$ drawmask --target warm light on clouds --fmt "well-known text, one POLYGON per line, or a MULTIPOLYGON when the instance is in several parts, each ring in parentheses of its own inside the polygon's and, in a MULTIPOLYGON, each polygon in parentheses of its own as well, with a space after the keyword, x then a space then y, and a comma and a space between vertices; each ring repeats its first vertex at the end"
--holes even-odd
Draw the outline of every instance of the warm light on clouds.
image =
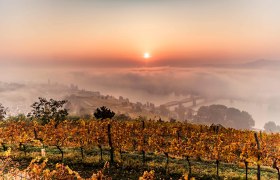
POLYGON ((111 0, 105 1, 34 1, 1 1, 0 8, 0 57, 1 61, 10 58, 22 59, 27 58, 52 60, 56 59, 99 60, 103 59, 116 60, 141 61, 139 54, 145 48, 157 55, 152 59, 157 62, 169 59, 172 66, 173 60, 187 61, 192 60, 202 60, 207 61, 222 60, 226 62, 235 61, 247 61, 262 58, 279 59, 280 33, 280 23, 279 19, 280 13, 276 7, 280 6, 280 2, 276 0, 263 1, 259 0, 245 0, 227 1, 215 0, 207 2, 187 1, 176 0, 172 1, 115 1, 111 0))

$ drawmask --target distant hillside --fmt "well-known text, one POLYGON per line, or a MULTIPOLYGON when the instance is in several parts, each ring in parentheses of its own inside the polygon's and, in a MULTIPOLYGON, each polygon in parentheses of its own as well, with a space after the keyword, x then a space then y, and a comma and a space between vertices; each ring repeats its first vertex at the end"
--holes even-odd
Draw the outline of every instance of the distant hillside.
POLYGON ((276 60, 269 60, 261 59, 259 60, 251 61, 246 63, 242 63, 228 64, 210 64, 198 65, 198 67, 202 66, 203 67, 220 68, 240 68, 259 69, 266 68, 273 69, 280 68, 280 61, 276 60))
POLYGON ((9 91, 13 91, 19 89, 19 88, 23 88, 24 86, 23 84, 15 83, 8 83, 0 82, 0 93, 2 92, 9 91))
POLYGON ((79 91, 75 93, 67 96, 64 98, 69 101, 66 107, 70 110, 70 114, 75 115, 83 115, 88 114, 92 115, 96 108, 100 107, 101 106, 106 106, 111 109, 118 114, 125 114, 135 118, 136 117, 140 116, 144 116, 148 118, 154 118, 155 116, 159 117, 161 115, 160 114, 154 104, 152 103, 147 102, 146 104, 143 104, 139 102, 135 103, 130 102, 129 99, 121 97, 117 98, 107 95, 102 95, 98 92, 83 91, 79 91))
POLYGON ((262 60, 258 60, 246 63, 241 65, 242 67, 251 68, 280 68, 280 61, 274 60, 276 61, 272 60, 268 60, 260 59, 262 60))
POLYGON ((130 102, 130 100, 121 96, 117 98, 109 95, 103 95, 97 91, 88 91, 80 88, 76 85, 64 85, 57 83, 52 83, 50 82, 42 84, 36 83, 19 84, 15 83, 8 83, 0 82, 0 101, 4 106, 8 108, 8 115, 26 114, 31 111, 30 105, 39 99, 37 97, 43 97, 49 99, 51 98, 56 99, 64 99, 68 100, 67 109, 69 109, 70 115, 83 115, 88 114, 92 115, 96 108, 102 106, 106 106, 114 111, 118 114, 125 114, 130 116, 134 118, 140 116, 144 116, 151 119, 160 118, 168 120, 167 114, 169 114, 167 109, 161 109, 150 102, 143 103, 137 102, 130 102))

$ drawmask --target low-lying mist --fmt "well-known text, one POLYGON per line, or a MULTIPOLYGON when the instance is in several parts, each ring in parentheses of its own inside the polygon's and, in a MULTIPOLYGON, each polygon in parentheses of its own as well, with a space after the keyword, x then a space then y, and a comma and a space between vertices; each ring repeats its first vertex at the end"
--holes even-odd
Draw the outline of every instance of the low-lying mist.
MULTIPOLYGON (((231 107, 235 107, 250 113, 256 122, 256 128, 262 128, 265 122, 274 121, 280 125, 280 92, 280 85, 279 80, 280 76, 280 72, 278 68, 240 68, 218 67, 188 67, 184 68, 174 67, 152 67, 130 68, 60 68, 56 67, 52 68, 1 68, 0 101, 5 107, 5 103, 25 101, 29 103, 35 100, 39 96, 52 96, 51 94, 44 94, 44 88, 36 89, 32 89, 32 84, 45 84, 49 82, 67 85, 74 84, 79 86, 79 88, 88 90, 99 91, 103 94, 126 97, 133 101, 148 102, 152 102, 158 105, 175 100, 180 100, 187 97, 191 94, 200 96, 207 100, 204 104, 223 104, 231 107), (4 88, 4 83, 17 83, 20 85, 9 86, 10 89, 4 88)), ((53 95, 59 98, 59 94, 53 95)), ((61 94, 62 98, 63 92, 61 94)))

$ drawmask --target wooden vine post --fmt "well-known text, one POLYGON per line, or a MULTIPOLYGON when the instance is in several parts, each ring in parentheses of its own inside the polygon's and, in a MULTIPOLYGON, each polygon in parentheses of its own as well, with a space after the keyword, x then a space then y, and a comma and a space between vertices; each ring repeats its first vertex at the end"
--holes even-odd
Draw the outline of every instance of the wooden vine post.
POLYGON ((110 161, 112 165, 114 162, 114 149, 111 136, 111 125, 109 122, 108 127, 108 133, 107 131, 109 145, 110 147, 110 161))
POLYGON ((215 134, 216 132, 216 139, 217 137, 216 142, 216 148, 217 152, 216 163, 216 178, 219 179, 219 171, 220 159, 219 144, 220 139, 219 138, 219 133, 220 127, 219 125, 215 125, 214 128, 215 134))
POLYGON ((272 167, 276 169, 278 174, 278 180, 280 180, 280 174, 279 167, 277 165, 277 159, 274 159, 273 162, 273 166, 272 167))
POLYGON ((145 122, 143 119, 142 124, 142 161, 144 165, 145 163, 145 158, 146 160, 145 155, 146 154, 144 149, 145 143, 145 132, 144 134, 145 126, 145 122))
POLYGON ((244 179, 248 180, 248 161, 246 160, 244 161, 245 165, 245 168, 246 178, 244 179))
POLYGON ((260 180, 261 175, 260 168, 260 162, 259 164, 260 158, 260 143, 256 132, 255 131, 254 135, 256 142, 258 151, 257 156, 258 160, 257 165, 257 180, 260 180))

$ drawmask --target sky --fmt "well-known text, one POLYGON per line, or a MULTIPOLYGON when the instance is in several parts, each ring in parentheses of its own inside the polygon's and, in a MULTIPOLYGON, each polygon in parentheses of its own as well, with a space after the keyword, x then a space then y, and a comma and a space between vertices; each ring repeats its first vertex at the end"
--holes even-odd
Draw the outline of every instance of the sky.
POLYGON ((140 0, 78 0, 41 0, 0 0, 0 59, 1 65, 18 66, 29 65, 60 65, 101 66, 105 67, 112 66, 141 66, 145 65, 156 66, 166 65, 171 66, 180 66, 195 62, 226 63, 249 61, 260 59, 269 59, 276 60, 280 58, 280 13, 279 9, 280 1, 276 0, 236 0, 232 1, 216 0, 140 0), (143 59, 143 55, 146 51, 152 56, 147 60, 143 59))

